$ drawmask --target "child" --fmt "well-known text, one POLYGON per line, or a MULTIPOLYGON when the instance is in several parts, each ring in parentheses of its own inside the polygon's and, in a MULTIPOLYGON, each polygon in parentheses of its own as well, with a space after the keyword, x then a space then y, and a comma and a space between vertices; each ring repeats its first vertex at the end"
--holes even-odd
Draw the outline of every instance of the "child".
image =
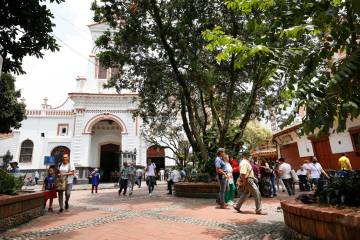
POLYGON ((92 188, 91 192, 93 195, 94 189, 95 187, 95 193, 98 193, 98 187, 100 180, 100 176, 99 171, 96 167, 93 172, 91 174, 91 180, 92 188))
POLYGON ((45 190, 45 209, 48 198, 50 200, 49 205, 48 211, 51 212, 53 212, 52 206, 54 197, 55 198, 57 198, 55 181, 56 181, 54 168, 50 167, 48 170, 48 174, 47 177, 45 177, 44 181, 43 190, 45 190))

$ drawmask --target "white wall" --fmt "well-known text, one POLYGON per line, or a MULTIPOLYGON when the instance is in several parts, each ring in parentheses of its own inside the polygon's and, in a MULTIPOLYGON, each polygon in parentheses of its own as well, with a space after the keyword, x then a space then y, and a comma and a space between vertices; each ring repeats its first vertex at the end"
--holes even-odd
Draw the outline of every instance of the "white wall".
POLYGON ((299 152, 299 156, 301 157, 305 157, 314 156, 314 153, 312 143, 307 137, 308 136, 302 136, 299 140, 298 138, 297 144, 299 152))
POLYGON ((5 155, 8 149, 13 156, 15 160, 16 158, 15 159, 16 156, 15 155, 17 151, 20 134, 21 133, 17 131, 13 133, 13 136, 0 139, 0 156, 1 156, 5 155))
POLYGON ((352 142, 351 137, 349 132, 344 132, 342 133, 338 133, 332 134, 329 136, 329 140, 331 148, 332 153, 336 154, 337 153, 341 153, 350 152, 354 151, 352 142))
POLYGON ((22 142, 27 139, 33 141, 34 145, 33 154, 31 163, 19 163, 20 169, 42 169, 46 167, 43 165, 44 157, 50 155, 52 149, 58 146, 66 146, 70 148, 71 139, 73 126, 73 117, 36 117, 28 116, 28 118, 22 122, 22 126, 19 130, 20 132, 19 137, 17 142, 17 146, 16 153, 14 153, 14 159, 19 160, 20 152, 20 147, 22 142), (57 136, 58 124, 69 124, 68 135, 66 136, 57 136), (41 133, 45 133, 45 137, 41 137, 41 133))

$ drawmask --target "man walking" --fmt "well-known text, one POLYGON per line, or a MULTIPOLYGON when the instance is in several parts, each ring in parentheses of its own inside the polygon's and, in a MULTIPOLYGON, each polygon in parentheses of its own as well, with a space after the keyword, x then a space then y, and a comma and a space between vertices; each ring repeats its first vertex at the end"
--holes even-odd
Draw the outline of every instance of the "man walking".
POLYGON ((134 185, 135 185, 136 169, 134 166, 134 165, 131 161, 129 168, 128 167, 129 173, 128 171, 129 180, 128 184, 129 190, 129 196, 131 196, 133 192, 134 185))
POLYGON ((125 197, 128 185, 129 171, 127 162, 124 162, 123 167, 120 172, 120 182, 119 184, 120 188, 118 192, 119 197, 120 196, 123 190, 123 194, 125 197))
POLYGON ((156 179, 155 174, 156 167, 155 163, 154 163, 150 160, 148 160, 148 163, 146 169, 146 182, 148 186, 149 194, 150 198, 152 194, 152 192, 153 192, 156 179))
POLYGON ((174 183, 176 183, 181 181, 181 175, 179 171, 175 169, 173 169, 170 174, 170 176, 167 182, 168 186, 168 194, 171 195, 172 193, 172 185, 173 187, 174 183))
POLYGON ((139 169, 136 170, 136 178, 137 178, 136 182, 138 186, 138 188, 141 188, 141 184, 143 176, 143 170, 139 168, 139 169))
POLYGON ((280 158, 279 161, 280 162, 279 169, 279 174, 287 190, 289 196, 294 195, 295 195, 293 185, 293 181, 291 173, 292 168, 290 164, 286 163, 284 158, 280 158))
POLYGON ((248 160, 249 155, 247 152, 244 156, 244 158, 240 163, 240 178, 238 182, 242 182, 241 183, 239 187, 241 191, 239 200, 237 202, 234 206, 234 209, 238 211, 239 212, 241 212, 241 208, 246 199, 249 197, 250 193, 254 196, 255 200, 256 210, 256 214, 262 215, 266 215, 267 213, 262 212, 261 197, 259 190, 255 182, 256 181, 255 179, 254 172, 250 163, 248 160))

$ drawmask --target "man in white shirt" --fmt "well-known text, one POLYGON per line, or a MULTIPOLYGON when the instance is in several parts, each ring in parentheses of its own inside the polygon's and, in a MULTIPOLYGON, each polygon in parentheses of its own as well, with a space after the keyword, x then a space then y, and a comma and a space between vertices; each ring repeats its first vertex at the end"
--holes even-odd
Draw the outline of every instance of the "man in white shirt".
POLYGON ((307 175, 308 173, 306 169, 304 167, 304 165, 299 168, 301 169, 298 169, 296 173, 299 179, 299 185, 300 191, 309 191, 310 189, 307 179, 307 175))
POLYGON ((279 160, 280 164, 278 169, 279 171, 280 176, 286 188, 289 195, 289 196, 294 195, 293 180, 291 174, 291 172, 292 168, 290 164, 286 163, 284 158, 280 158, 279 160))
POLYGON ((149 192, 149 196, 151 196, 154 189, 156 179, 155 174, 156 165, 149 159, 148 162, 146 169, 146 182, 148 186, 149 192))
POLYGON ((261 200, 261 196, 258 188, 255 182, 255 178, 253 169, 249 161, 248 160, 249 154, 245 153, 244 158, 240 163, 239 168, 240 166, 240 177, 238 180, 239 184, 241 181, 241 186, 238 188, 241 188, 241 193, 239 199, 234 206, 234 209, 238 211, 239 212, 241 212, 241 206, 249 196, 251 192, 255 199, 256 210, 256 214, 265 215, 267 214, 263 212, 262 211, 261 200))
POLYGON ((167 182, 168 184, 168 192, 169 190, 168 194, 172 195, 172 185, 173 187, 174 183, 176 183, 181 181, 181 175, 179 171, 175 169, 171 171, 170 176, 167 182))
POLYGON ((322 167, 318 161, 316 157, 312 157, 312 162, 308 164, 310 171, 310 176, 312 180, 311 182, 313 186, 313 187, 317 188, 318 184, 321 174, 325 174, 323 175, 327 178, 329 178, 329 177, 325 171, 324 171, 322 167))

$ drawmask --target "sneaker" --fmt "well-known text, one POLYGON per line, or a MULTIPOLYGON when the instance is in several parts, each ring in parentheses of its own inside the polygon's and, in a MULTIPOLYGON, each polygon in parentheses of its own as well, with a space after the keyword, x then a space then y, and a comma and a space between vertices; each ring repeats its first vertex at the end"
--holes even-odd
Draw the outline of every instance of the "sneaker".
POLYGON ((61 208, 59 211, 59 213, 61 213, 65 210, 61 208))
POLYGON ((68 202, 65 202, 65 209, 68 210, 69 209, 69 205, 68 202))
POLYGON ((226 204, 230 206, 234 205, 234 202, 232 201, 228 201, 226 204))
POLYGON ((149 197, 153 196, 151 195, 153 194, 149 193, 149 197))

